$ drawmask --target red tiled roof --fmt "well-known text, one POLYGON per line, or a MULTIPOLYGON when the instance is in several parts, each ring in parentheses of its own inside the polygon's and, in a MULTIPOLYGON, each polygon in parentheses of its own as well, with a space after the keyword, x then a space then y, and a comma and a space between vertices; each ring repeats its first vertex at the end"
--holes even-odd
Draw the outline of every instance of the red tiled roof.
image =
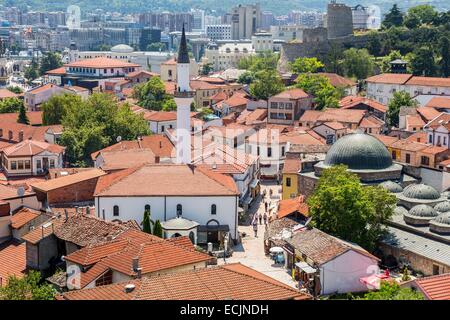
POLYGON ((66 71, 65 67, 59 67, 61 68, 57 68, 52 70, 47 71, 46 74, 51 75, 66 75, 66 71))
POLYGON ((342 98, 339 103, 340 107, 344 109, 353 109, 353 108, 358 106, 361 104, 365 105, 383 113, 387 113, 387 106, 384 105, 374 100, 365 97, 357 96, 348 96, 343 98, 342 98))
POLYGON ((343 88, 355 86, 356 84, 355 82, 351 80, 341 76, 335 73, 319 73, 317 74, 325 77, 328 78, 332 86, 337 87, 343 87, 343 88))
POLYGON ((420 107, 415 109, 417 110, 417 111, 422 117, 427 123, 440 115, 440 112, 433 108, 427 107, 420 107))
POLYGON ((26 271, 26 243, 9 242, 4 244, 0 245, 0 280, 1 286, 7 285, 8 277, 11 276, 15 276, 18 278, 22 278, 26 271))
POLYGON ((33 183, 31 188, 46 192, 79 183, 86 180, 95 179, 106 174, 103 170, 95 168, 90 169, 92 170, 83 170, 83 171, 54 179, 50 179, 46 181, 38 183, 33 183))
POLYGON ((290 174, 294 174, 298 173, 301 167, 301 159, 297 158, 287 158, 284 163, 283 169, 283 173, 290 174))
MULTIPOLYGON (((29 111, 26 113, 31 125, 33 126, 42 125, 42 116, 43 112, 41 111, 29 111)), ((9 123, 15 124, 17 123, 18 115, 18 113, 2 113, 4 114, 0 114, 0 124, 9 123)), ((0 126, 1 129, 1 124, 0 126)))
POLYGON ((151 77, 155 76, 159 76, 159 74, 152 72, 144 70, 140 70, 142 71, 137 71, 128 73, 127 78, 131 78, 139 76, 144 75, 151 77))
POLYGON ((99 57, 95 58, 76 61, 65 65, 64 67, 82 67, 99 69, 106 68, 121 68, 140 67, 140 65, 138 64, 125 62, 125 61, 117 59, 112 59, 104 57, 99 57))
POLYGON ((449 130, 450 128, 450 114, 448 113, 442 113, 437 117, 433 119, 433 120, 426 124, 426 128, 436 129, 441 126, 442 126, 449 130))
POLYGON ((214 84, 212 84, 208 82, 197 80, 191 80, 189 85, 192 90, 212 90, 220 88, 220 85, 214 84))
POLYGON ((425 106, 426 107, 437 108, 450 109, 450 97, 446 96, 447 97, 435 97, 430 100, 425 106))
POLYGON ((445 274, 432 276, 414 280, 415 282, 420 289, 425 295, 428 299, 433 300, 450 300, 450 273, 445 274))
POLYGON ((229 300, 258 300, 263 296, 267 300, 311 300, 311 296, 304 294, 250 268, 240 264, 228 264, 230 265, 219 266, 160 276, 145 277, 141 279, 88 289, 78 290, 65 293, 57 298, 61 300, 229 300), (130 283, 135 285, 134 290, 128 293, 124 290, 125 286, 130 283))
POLYGON ((9 90, 4 88, 0 88, 0 101, 1 99, 10 98, 15 98, 19 96, 19 95, 9 90))
POLYGON ((30 140, 27 139, 21 142, 6 148, 2 150, 4 154, 9 157, 32 156, 39 154, 45 151, 48 151, 52 153, 60 153, 64 152, 65 148, 61 146, 40 141, 30 140))
POLYGON ((405 84, 410 85, 428 86, 441 87, 450 87, 450 78, 430 77, 426 77, 414 76, 405 84))
POLYGON ((324 111, 306 110, 299 120, 301 122, 333 122, 352 123, 359 124, 363 118, 366 112, 365 110, 335 109, 328 109, 324 111))
POLYGON ((378 83, 399 84, 405 84, 408 80, 412 78, 412 74, 401 74, 387 73, 383 73, 385 74, 381 74, 370 77, 365 80, 368 82, 378 83))
POLYGON ((301 89, 297 88, 292 89, 286 90, 270 98, 275 98, 292 99, 296 100, 298 99, 307 98, 311 96, 309 95, 301 89))
POLYGON ((144 115, 145 120, 150 121, 160 122, 167 121, 176 121, 177 117, 177 113, 173 111, 155 111, 157 112, 153 112, 146 114, 148 115, 144 115))
POLYGON ((41 214, 39 211, 24 207, 11 216, 11 228, 15 229, 19 229, 27 223, 33 220, 41 214))
POLYGON ((423 153, 425 153, 434 155, 448 151, 448 148, 446 147, 433 146, 429 146, 429 147, 420 151, 423 153))
POLYGON ((44 85, 32 89, 26 92, 26 94, 36 94, 49 90, 53 88, 61 88, 56 85, 51 83, 49 83, 44 85))
POLYGON ((359 127, 364 128, 381 128, 384 124, 385 123, 381 120, 373 116, 368 116, 370 117, 364 117, 362 121, 360 122, 359 127))
POLYGON ((427 133, 422 131, 418 132, 416 132, 411 135, 404 140, 406 140, 410 141, 421 142, 423 143, 427 141, 427 133))
POLYGON ((308 205, 304 202, 304 195, 303 197, 302 195, 295 198, 282 200, 279 203, 278 211, 277 213, 277 217, 278 219, 283 218, 292 214, 296 212, 300 213, 301 214, 306 217, 310 216, 309 215, 309 209, 308 205))
POLYGON ((387 147, 388 147, 392 146, 392 144, 400 140, 396 137, 393 137, 384 135, 376 134, 370 134, 379 140, 387 147))

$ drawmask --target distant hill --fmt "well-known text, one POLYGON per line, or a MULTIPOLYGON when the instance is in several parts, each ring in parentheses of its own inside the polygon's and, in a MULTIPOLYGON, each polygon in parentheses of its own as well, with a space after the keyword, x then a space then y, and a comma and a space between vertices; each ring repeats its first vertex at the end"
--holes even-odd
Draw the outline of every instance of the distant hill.
MULTIPOLYGON (((206 10, 210 12, 213 10, 220 14, 227 12, 233 6, 237 4, 243 4, 259 2, 262 9, 271 11, 278 15, 285 14, 292 10, 309 10, 316 9, 325 10, 328 0, 227 0, 223 1, 211 0, 81 0, 77 1, 71 0, 0 0, 0 4, 5 6, 25 8, 29 6, 31 10, 43 10, 48 11, 61 10, 65 11, 68 6, 72 4, 76 4, 80 6, 82 11, 91 11, 95 9, 103 9, 107 11, 115 11, 125 13, 132 13, 148 11, 161 11, 166 10, 174 12, 185 12, 192 8, 197 8, 206 10)), ((391 7, 393 3, 397 3, 401 9, 405 10, 409 7, 424 3, 424 0, 377 0, 373 1, 369 0, 343 0, 337 2, 343 2, 349 5, 354 6, 358 4, 367 5, 379 5, 383 13, 391 7)), ((439 10, 450 10, 450 1, 446 0, 430 0, 425 2, 433 5, 439 10)))

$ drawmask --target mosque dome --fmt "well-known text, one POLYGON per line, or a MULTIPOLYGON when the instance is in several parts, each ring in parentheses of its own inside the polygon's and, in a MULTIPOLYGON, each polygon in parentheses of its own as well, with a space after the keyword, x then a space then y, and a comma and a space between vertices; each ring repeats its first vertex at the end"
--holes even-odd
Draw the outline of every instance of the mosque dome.
POLYGON ((414 184, 408 186, 404 189, 403 194, 406 197, 411 199, 430 200, 434 200, 439 199, 441 195, 440 194, 437 190, 430 186, 423 184, 414 184))
POLYGON ((130 53, 134 52, 134 48, 125 44, 120 44, 115 46, 114 45, 111 49, 111 52, 120 53, 130 53))
POLYGON ((392 166, 392 157, 383 143, 371 135, 360 133, 353 133, 345 136, 336 141, 329 150, 325 158, 324 163, 325 166, 330 166, 342 164, 347 166, 350 170, 378 170, 385 169, 392 166))
POLYGON ((403 189, 399 184, 389 180, 386 181, 379 184, 379 186, 383 188, 392 193, 400 193, 404 190, 403 189))
POLYGON ((407 213, 411 216, 423 218, 432 218, 438 216, 438 212, 435 209, 428 205, 422 204, 418 205, 417 205, 410 209, 411 210, 407 213))
POLYGON ((436 211, 441 212, 441 213, 450 211, 450 201, 444 201, 435 205, 434 208, 436 211))
POLYGON ((444 212, 446 213, 441 213, 439 216, 434 219, 430 221, 430 231, 432 231, 438 233, 446 234, 450 234, 450 212, 444 212))

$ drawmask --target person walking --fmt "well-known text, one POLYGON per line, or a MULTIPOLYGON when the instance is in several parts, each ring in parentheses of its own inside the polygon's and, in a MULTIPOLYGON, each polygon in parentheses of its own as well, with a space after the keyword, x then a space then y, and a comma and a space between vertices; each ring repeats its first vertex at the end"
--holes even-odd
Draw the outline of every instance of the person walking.
POLYGON ((253 222, 253 229, 255 237, 256 238, 257 238, 258 224, 256 218, 253 222))
POLYGON ((264 202, 265 208, 265 212, 269 211, 268 210, 268 202, 266 201, 264 202))
POLYGON ((258 214, 259 223, 261 226, 262 222, 262 217, 261 213, 258 214))
POLYGON ((267 225, 267 223, 268 217, 267 212, 265 212, 263 217, 264 221, 264 224, 267 225))

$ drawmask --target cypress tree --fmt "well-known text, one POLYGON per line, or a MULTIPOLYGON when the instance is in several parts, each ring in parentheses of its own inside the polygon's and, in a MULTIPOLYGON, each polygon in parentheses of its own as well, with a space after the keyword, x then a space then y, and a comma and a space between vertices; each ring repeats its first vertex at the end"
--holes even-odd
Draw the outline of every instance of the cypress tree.
POLYGON ((19 123, 26 124, 28 125, 30 123, 26 113, 26 110, 24 104, 21 104, 20 108, 19 109, 19 113, 17 121, 19 123))
POLYGON ((157 236, 161 238, 163 237, 163 232, 161 224, 159 220, 156 220, 155 225, 154 223, 153 235, 157 236))
POLYGON ((143 223, 142 221, 143 227, 143 231, 149 234, 153 233, 151 231, 150 213, 149 210, 145 210, 144 214, 143 223))

